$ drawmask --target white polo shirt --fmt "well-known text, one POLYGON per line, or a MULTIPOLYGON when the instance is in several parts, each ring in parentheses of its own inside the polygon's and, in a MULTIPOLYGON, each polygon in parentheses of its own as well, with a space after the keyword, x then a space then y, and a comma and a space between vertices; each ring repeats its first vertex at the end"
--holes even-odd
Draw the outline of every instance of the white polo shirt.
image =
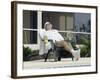
POLYGON ((58 41, 64 40, 64 39, 60 33, 56 30, 49 30, 47 31, 43 29, 44 30, 40 31, 40 36, 43 40, 44 36, 47 36, 48 38, 48 40, 53 40, 53 42, 58 41))
POLYGON ((44 41, 44 36, 47 36, 48 38, 48 40, 53 40, 54 44, 56 42, 54 41, 59 41, 64 40, 64 39, 60 33, 56 30, 51 30, 45 31, 47 30, 43 29, 41 30, 40 30, 39 34, 41 39, 42 39, 41 41, 40 39, 41 43, 40 41, 40 49, 39 54, 41 55, 48 52, 49 48, 50 50, 51 48, 52 47, 50 42, 47 43, 47 46, 45 46, 43 41, 42 41, 43 39, 44 41))

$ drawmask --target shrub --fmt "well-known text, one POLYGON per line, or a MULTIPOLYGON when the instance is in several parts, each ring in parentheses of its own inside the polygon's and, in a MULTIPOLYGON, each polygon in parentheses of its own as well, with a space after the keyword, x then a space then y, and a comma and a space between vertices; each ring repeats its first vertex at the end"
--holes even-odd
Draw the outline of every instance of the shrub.
POLYGON ((27 47, 23 47, 23 61, 29 61, 34 60, 38 60, 42 58, 39 54, 39 50, 32 50, 31 48, 27 47))
POLYGON ((85 45, 85 46, 81 48, 81 56, 84 57, 90 57, 91 55, 91 51, 90 53, 91 49, 91 41, 89 37, 82 37, 81 40, 81 44, 85 45))
POLYGON ((28 47, 23 47, 23 55, 26 57, 31 54, 32 54, 32 50, 28 47))

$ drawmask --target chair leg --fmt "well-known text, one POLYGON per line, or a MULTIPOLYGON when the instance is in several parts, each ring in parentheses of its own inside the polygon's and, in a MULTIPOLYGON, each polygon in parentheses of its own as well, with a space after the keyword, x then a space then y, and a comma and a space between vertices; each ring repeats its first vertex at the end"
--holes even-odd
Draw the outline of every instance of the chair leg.
POLYGON ((74 56, 72 54, 72 61, 74 61, 74 56))
POLYGON ((48 56, 49 53, 47 53, 45 57, 45 61, 44 62, 48 61, 47 60, 48 56))
POLYGON ((44 63, 45 62, 46 62, 49 54, 51 50, 51 48, 46 55, 44 63))
POLYGON ((54 52, 54 61, 57 62, 57 54, 58 53, 54 52))
POLYGON ((58 53, 58 61, 61 61, 61 53, 58 53))

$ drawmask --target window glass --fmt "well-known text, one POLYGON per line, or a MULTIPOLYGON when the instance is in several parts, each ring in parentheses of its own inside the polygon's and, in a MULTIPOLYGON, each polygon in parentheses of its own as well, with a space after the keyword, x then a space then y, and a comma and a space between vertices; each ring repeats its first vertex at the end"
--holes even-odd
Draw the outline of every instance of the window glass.
POLYGON ((37 11, 23 10, 23 29, 24 27, 23 36, 23 43, 26 44, 36 44, 37 42, 37 31, 34 31, 34 29, 37 29, 37 11))

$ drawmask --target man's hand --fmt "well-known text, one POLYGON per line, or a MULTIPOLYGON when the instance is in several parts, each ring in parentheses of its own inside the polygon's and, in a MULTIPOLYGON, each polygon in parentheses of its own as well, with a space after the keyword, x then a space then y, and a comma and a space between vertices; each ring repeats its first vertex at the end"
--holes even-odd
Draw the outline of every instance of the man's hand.
POLYGON ((44 43, 47 44, 48 42, 48 40, 44 40, 44 43))

